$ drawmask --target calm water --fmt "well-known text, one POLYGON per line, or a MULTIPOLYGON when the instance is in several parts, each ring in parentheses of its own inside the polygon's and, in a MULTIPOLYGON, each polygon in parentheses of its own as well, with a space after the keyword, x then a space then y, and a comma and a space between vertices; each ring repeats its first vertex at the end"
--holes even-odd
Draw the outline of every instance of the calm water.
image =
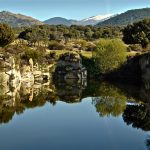
POLYGON ((73 84, 70 82, 66 83, 47 84, 43 85, 38 84, 31 87, 27 85, 22 85, 16 89, 11 89, 7 94, 3 94, 9 89, 1 88, 0 115, 0 149, 5 150, 41 150, 45 149, 52 150, 130 150, 145 150, 150 149, 150 111, 148 99, 149 99, 149 92, 143 87, 132 86, 116 84, 109 84, 105 82, 101 83, 90 82, 87 86, 86 83, 73 84))

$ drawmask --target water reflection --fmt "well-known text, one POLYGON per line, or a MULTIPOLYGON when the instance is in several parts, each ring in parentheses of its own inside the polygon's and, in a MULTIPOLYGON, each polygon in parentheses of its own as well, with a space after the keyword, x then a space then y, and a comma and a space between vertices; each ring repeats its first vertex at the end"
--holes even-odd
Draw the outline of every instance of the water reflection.
POLYGON ((147 142, 145 142, 148 149, 149 150, 150 150, 150 134, 148 137, 147 135, 146 141, 147 142))
MULTIPOLYGON (((130 85, 126 84, 112 83, 104 82, 98 83, 94 81, 89 81, 87 84, 85 80, 77 82, 76 80, 69 80, 65 81, 54 82, 48 81, 44 83, 38 83, 38 82, 33 85, 28 83, 23 83, 19 85, 15 88, 0 86, 0 123, 6 123, 10 122, 15 114, 19 115, 23 113, 26 109, 44 106, 47 102, 53 106, 57 105, 57 101, 62 101, 68 103, 80 103, 84 98, 88 97, 92 97, 92 104, 95 108, 95 110, 99 115, 101 117, 114 116, 112 117, 122 116, 123 120, 124 120, 125 124, 130 125, 134 128, 140 129, 144 131, 150 131, 150 96, 149 98, 150 93, 148 89, 144 86, 130 85)), ((150 149, 150 137, 147 135, 145 142, 148 149, 150 149)))
POLYGON ((116 87, 105 82, 102 82, 100 86, 98 90, 99 90, 100 96, 101 97, 97 97, 93 98, 93 103, 95 106, 96 110, 99 114, 102 117, 111 115, 113 116, 117 116, 121 114, 125 110, 126 106, 127 97, 125 95, 121 90, 116 87))
POLYGON ((66 82, 62 81, 57 82, 35 83, 34 85, 24 84, 26 83, 20 85, 16 88, 10 88, 2 87, 0 91, 0 123, 6 123, 10 121, 15 113, 19 114, 23 113, 25 109, 44 106, 46 102, 48 102, 53 105, 56 105, 57 101, 63 101, 67 103, 77 103, 81 102, 83 98, 88 97, 92 97, 92 103, 95 107, 96 111, 98 112, 101 117, 112 115, 113 116, 118 116, 123 114, 124 121, 128 124, 132 124, 134 128, 137 127, 146 130, 150 130, 150 126, 145 124, 149 122, 149 117, 150 112, 148 102, 149 96, 149 92, 145 91, 143 87, 137 91, 137 86, 132 87, 132 91, 129 87, 121 88, 120 84, 114 85, 104 82, 100 83, 96 83, 92 81, 87 84, 84 80, 79 82, 71 80, 67 80, 66 82))
POLYGON ((127 125, 132 125, 132 127, 137 128, 139 128, 145 131, 150 131, 150 112, 149 107, 145 104, 138 105, 138 104, 136 105, 127 105, 127 107, 123 114, 123 118, 127 125))

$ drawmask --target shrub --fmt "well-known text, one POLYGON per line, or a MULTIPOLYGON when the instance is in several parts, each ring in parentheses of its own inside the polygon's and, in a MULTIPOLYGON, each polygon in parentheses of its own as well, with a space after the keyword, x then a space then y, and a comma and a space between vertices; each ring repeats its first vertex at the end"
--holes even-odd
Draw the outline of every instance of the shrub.
POLYGON ((105 74, 115 70, 116 69, 118 69, 126 60, 126 47, 122 41, 117 39, 110 40, 108 39, 101 39, 97 45, 96 49, 93 53, 93 57, 97 66, 98 66, 100 72, 105 74))
POLYGON ((67 52, 65 53, 61 55, 60 54, 59 60, 67 61, 72 62, 76 62, 80 60, 80 56, 76 53, 73 53, 67 52))
POLYGON ((133 44, 128 46, 128 51, 142 51, 144 49, 138 44, 133 44))
POLYGON ((79 39, 81 40, 74 40, 73 43, 73 47, 79 50, 85 50, 87 45, 87 42, 85 40, 79 39))
POLYGON ((50 63, 53 59, 54 61, 57 57, 56 52, 51 52, 45 56, 46 60, 48 60, 50 63))
POLYGON ((91 51, 95 50, 96 46, 94 43, 88 42, 86 47, 86 51, 91 51))
POLYGON ((25 52, 23 51, 27 48, 26 47, 25 45, 18 44, 16 45, 7 45, 4 49, 4 51, 10 54, 18 55, 20 53, 25 52))
POLYGON ((62 50, 66 47, 64 45, 56 41, 50 41, 49 44, 48 48, 51 50, 62 50))
POLYGON ((23 54, 22 58, 25 59, 29 60, 31 57, 35 63, 36 62, 40 61, 40 59, 42 59, 44 54, 43 53, 43 52, 36 50, 27 48, 25 51, 24 56, 23 54))
POLYGON ((11 28, 12 27, 10 27, 6 24, 0 24, 0 47, 3 47, 11 43, 14 39, 14 34, 11 28))

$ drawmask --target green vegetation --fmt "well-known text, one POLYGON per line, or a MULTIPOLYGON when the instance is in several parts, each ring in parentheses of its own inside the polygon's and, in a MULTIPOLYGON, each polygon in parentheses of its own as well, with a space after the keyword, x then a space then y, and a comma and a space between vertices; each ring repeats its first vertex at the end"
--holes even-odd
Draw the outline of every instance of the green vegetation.
POLYGON ((56 41, 50 41, 48 47, 50 50, 64 50, 65 48, 66 47, 62 44, 56 41))
MULTIPOLYGON (((20 33, 19 32, 22 31, 17 28, 18 30, 19 38, 21 38, 25 40, 31 41, 32 43, 37 42, 36 39, 36 37, 38 41, 42 41, 49 40, 49 41, 53 40, 60 41, 64 40, 63 41, 67 42, 71 40, 79 39, 83 39, 88 41, 91 40, 95 40, 101 38, 112 38, 121 37, 121 28, 119 27, 101 27, 85 26, 81 26, 73 25, 69 27, 68 26, 60 25, 55 26, 51 25, 42 25, 38 26, 34 26, 26 29, 20 33)), ((16 29, 15 30, 16 32, 16 29)))
POLYGON ((14 39, 14 34, 12 30, 8 25, 4 24, 0 24, 0 47, 3 47, 11 43, 14 39))
POLYGON ((108 40, 101 39, 97 45, 97 47, 95 51, 93 53, 93 57, 99 69, 99 72, 104 73, 109 73, 114 70, 119 68, 124 62, 125 64, 126 58, 126 48, 124 44, 121 40, 116 39, 112 40, 108 40))
POLYGON ((88 72, 88 76, 92 78, 99 77, 102 75, 107 75, 113 72, 113 73, 117 71, 129 61, 126 61, 127 56, 132 57, 135 55, 143 53, 143 47, 147 47, 144 52, 149 50, 148 43, 149 45, 149 34, 150 18, 142 21, 135 23, 124 28, 116 27, 105 27, 83 26, 72 25, 70 27, 62 25, 38 25, 30 27, 26 27, 16 28, 13 29, 15 33, 16 39, 11 45, 10 43, 14 40, 14 35, 12 30, 9 26, 2 24, 1 25, 0 35, 4 35, 1 39, 1 44, 4 48, 1 51, 11 55, 15 56, 17 60, 21 59, 28 60, 31 58, 36 62, 39 62, 40 64, 49 65, 57 61, 61 55, 67 52, 72 53, 78 53, 82 58, 82 64, 86 67, 88 72), (122 41, 122 34, 124 42, 131 45, 125 45, 122 41))
POLYGON ((123 37, 124 35, 123 39, 126 44, 142 44, 140 45, 144 48, 146 48, 150 42, 150 19, 146 19, 144 20, 143 20, 139 22, 137 22, 132 25, 128 25, 123 31, 123 37))
POLYGON ((32 58, 34 62, 37 62, 44 56, 42 51, 31 49, 26 49, 24 55, 21 57, 28 60, 31 58, 32 58))

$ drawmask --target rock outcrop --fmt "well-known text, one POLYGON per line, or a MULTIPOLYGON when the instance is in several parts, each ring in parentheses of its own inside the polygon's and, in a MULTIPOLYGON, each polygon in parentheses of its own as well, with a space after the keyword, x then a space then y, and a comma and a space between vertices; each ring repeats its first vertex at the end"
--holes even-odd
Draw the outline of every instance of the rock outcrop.
POLYGON ((8 85, 14 88, 16 88, 21 81, 24 84, 29 84, 33 85, 35 81, 41 81, 47 79, 47 81, 50 77, 49 68, 51 66, 48 66, 46 72, 41 69, 36 63, 34 66, 34 63, 32 59, 29 59, 29 61, 25 63, 23 63, 20 67, 18 63, 16 66, 15 62, 15 58, 14 60, 13 56, 9 58, 5 58, 5 56, 1 55, 0 56, 0 65, 1 69, 0 74, 0 84, 4 86, 6 86, 8 85))
POLYGON ((65 79, 63 80, 70 79, 75 79, 79 80, 86 79, 87 77, 87 71, 85 67, 83 67, 82 62, 82 60, 79 54, 75 53, 66 53, 61 55, 56 66, 55 72, 54 74, 54 78, 61 79, 65 79))

